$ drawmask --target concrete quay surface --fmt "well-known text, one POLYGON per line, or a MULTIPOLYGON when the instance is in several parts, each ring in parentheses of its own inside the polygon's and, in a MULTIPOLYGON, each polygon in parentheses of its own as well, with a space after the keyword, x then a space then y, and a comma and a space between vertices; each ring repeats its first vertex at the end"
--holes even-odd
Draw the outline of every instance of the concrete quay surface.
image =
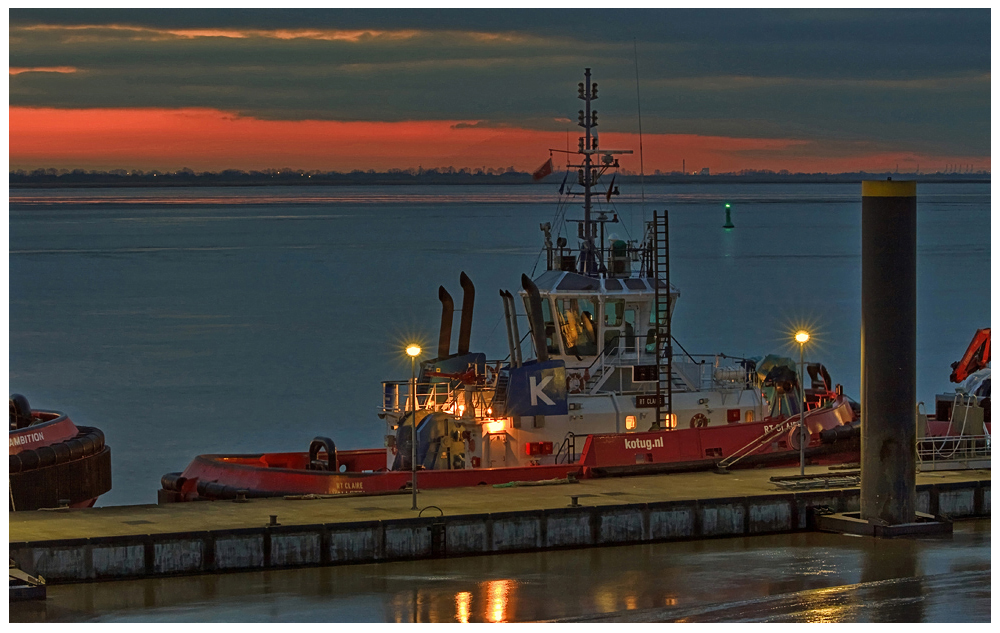
MULTIPOLYGON (((311 499, 256 499, 243 503, 221 501, 9 513, 9 555, 24 570, 57 583, 428 558, 771 533, 811 529, 814 512, 849 512, 859 510, 859 488, 820 488, 792 492, 777 488, 770 477, 799 474, 795 468, 734 471, 726 475, 707 472, 591 479, 578 482, 503 488, 483 487, 427 490, 418 494, 419 513, 412 510, 411 494, 311 499), (271 516, 277 516, 277 525, 269 525, 271 516), (580 505, 570 506, 574 496, 580 505)), ((979 517, 990 515, 990 472, 986 470, 928 472, 917 476, 917 511, 954 518, 979 517)), ((811 466, 807 474, 837 472, 811 466)))

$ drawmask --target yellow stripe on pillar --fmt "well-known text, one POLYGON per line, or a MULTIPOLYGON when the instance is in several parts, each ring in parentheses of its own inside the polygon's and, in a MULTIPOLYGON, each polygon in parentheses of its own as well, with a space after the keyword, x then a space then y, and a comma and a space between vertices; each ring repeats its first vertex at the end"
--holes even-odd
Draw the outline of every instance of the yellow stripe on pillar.
POLYGON ((862 182, 862 197, 916 197, 916 181, 867 180, 862 182))

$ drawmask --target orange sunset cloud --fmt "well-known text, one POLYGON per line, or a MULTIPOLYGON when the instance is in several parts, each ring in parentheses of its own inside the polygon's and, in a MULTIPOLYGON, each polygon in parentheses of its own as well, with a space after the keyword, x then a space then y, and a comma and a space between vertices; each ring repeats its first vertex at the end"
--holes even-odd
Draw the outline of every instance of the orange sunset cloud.
MULTIPOLYGON (((578 133, 575 126, 564 132, 478 125, 473 121, 411 121, 397 122, 264 120, 211 109, 64 109, 11 107, 10 112, 10 160, 12 168, 62 167, 92 169, 134 168, 171 170, 186 167, 198 170, 290 168, 342 171, 418 167, 514 167, 520 171, 532 170, 547 158, 549 150, 575 146, 578 133)), ((931 159, 914 154, 861 152, 831 158, 815 142, 790 139, 744 138, 682 134, 643 135, 645 171, 679 171, 684 160, 689 171, 708 167, 715 173, 750 168, 809 172, 891 168, 897 163, 908 166, 931 159)), ((632 149, 637 153, 621 158, 623 167, 638 172, 638 135, 623 133, 607 133, 600 136, 602 147, 632 149)), ((558 152, 553 161, 558 166, 566 162, 558 152)))

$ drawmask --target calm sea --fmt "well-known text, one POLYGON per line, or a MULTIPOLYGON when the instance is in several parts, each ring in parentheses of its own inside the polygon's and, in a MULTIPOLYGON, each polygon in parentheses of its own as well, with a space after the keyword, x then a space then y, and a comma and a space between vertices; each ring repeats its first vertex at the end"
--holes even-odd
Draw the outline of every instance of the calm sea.
MULTIPOLYGON (((508 355, 498 289, 518 290, 520 273, 540 272, 541 223, 553 220, 556 186, 533 186, 10 190, 9 392, 25 394, 35 408, 61 410, 81 424, 101 427, 113 452, 113 489, 99 504, 154 503, 161 474, 182 470, 197 453, 306 450, 314 435, 332 436, 339 448, 380 447, 385 426, 376 416, 381 380, 405 378, 410 371, 402 348, 413 339, 435 346, 440 310, 436 287, 443 284, 461 305, 459 275, 464 269, 478 288, 471 345, 494 359, 508 355)), ((789 333, 804 324, 816 333, 806 349, 807 360, 822 361, 850 397, 858 398, 860 374, 860 184, 766 185, 647 185, 645 210, 670 208, 672 282, 681 290, 673 331, 689 353, 758 356, 769 353, 798 354, 789 333), (731 202, 736 229, 724 232, 722 203, 731 202)), ((950 364, 960 358, 975 331, 990 321, 990 184, 929 184, 918 186, 918 395, 926 402, 949 387, 950 364)), ((616 200, 623 223, 614 231, 625 239, 641 237, 643 207, 636 189, 616 200)))
POLYGON ((10 622, 476 622, 570 621, 575 622, 989 622, 991 617, 990 520, 956 522, 952 536, 880 540, 817 532, 430 560, 55 586, 48 587, 48 600, 10 603, 10 622))

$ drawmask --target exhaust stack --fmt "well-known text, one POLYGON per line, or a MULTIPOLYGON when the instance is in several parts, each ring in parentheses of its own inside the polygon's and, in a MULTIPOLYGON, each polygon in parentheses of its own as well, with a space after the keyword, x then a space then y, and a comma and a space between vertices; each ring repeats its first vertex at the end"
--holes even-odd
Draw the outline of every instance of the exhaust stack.
POLYGON ((438 349, 438 358, 447 358, 450 354, 450 345, 454 308, 454 303, 452 298, 443 286, 439 286, 439 298, 442 304, 442 313, 438 349))
POLYGON ((522 274, 522 286, 528 296, 528 316, 532 338, 536 352, 536 357, 539 362, 544 362, 548 360, 548 351, 545 338, 544 325, 542 314, 542 309, 540 295, 536 285, 526 275, 522 274))
POLYGON ((501 290, 500 295, 503 302, 504 310, 510 354, 510 363, 512 367, 520 367, 522 363, 520 352, 520 338, 517 326, 516 304, 512 294, 506 290, 501 290))
POLYGON ((458 349, 457 351, 459 355, 468 354, 470 345, 474 301, 475 297, 475 287, 470 279, 463 270, 460 277, 460 283, 463 289, 463 300, 459 334, 458 349))

